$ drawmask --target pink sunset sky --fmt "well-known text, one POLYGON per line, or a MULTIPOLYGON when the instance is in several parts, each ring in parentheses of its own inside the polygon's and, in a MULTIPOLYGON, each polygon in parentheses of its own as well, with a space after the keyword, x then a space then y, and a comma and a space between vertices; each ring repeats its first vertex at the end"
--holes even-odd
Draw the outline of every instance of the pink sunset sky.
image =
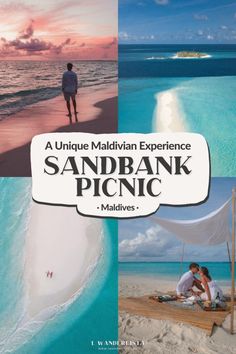
POLYGON ((112 59, 117 59, 117 19, 118 17, 117 0, 32 0, 12 1, 0 0, 0 60, 50 60, 61 60, 112 59))

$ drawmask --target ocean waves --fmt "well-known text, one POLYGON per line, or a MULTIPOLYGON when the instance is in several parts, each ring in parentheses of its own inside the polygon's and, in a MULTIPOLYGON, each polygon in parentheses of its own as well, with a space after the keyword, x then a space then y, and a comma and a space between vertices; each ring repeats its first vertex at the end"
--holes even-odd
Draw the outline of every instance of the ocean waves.
POLYGON ((45 88, 41 88, 29 90, 24 90, 18 91, 14 93, 9 93, 0 95, 0 120, 1 120, 10 115, 16 113, 20 111, 27 106, 41 101, 46 100, 53 98, 57 96, 61 93, 61 89, 58 87, 47 87, 45 88))
POLYGON ((25 289, 24 280, 24 252, 25 234, 27 229, 29 216, 29 210, 31 195, 31 186, 29 178, 0 178, 0 185, 1 190, 0 199, 0 218, 1 236, 0 259, 1 296, 0 303, 0 352, 3 352, 2 349, 6 340, 17 328, 19 320, 22 318, 22 311, 25 307, 25 298, 24 293, 25 289))
MULTIPOLYGON (((84 285, 77 291, 65 302, 59 305, 50 306, 41 311, 39 314, 31 318, 30 319, 28 315, 27 310, 29 300, 26 296, 22 308, 22 312, 13 327, 5 328, 0 339, 0 353, 21 353, 21 347, 35 345, 33 342, 34 338, 40 331, 44 329, 47 331, 47 326, 55 326, 57 321, 57 316, 66 316, 66 312, 71 305, 77 300, 88 286, 89 282, 93 280, 93 273, 98 265, 99 260, 102 256, 102 252, 100 255, 88 269, 84 277, 84 285)), ((96 291, 93 290, 93 294, 90 294, 90 299, 87 303, 80 306, 80 311, 77 315, 77 318, 82 315, 87 308, 91 303, 96 295, 96 291)), ((63 332, 66 328, 66 326, 63 326, 63 332)), ((73 320, 68 324, 71 326, 73 320)), ((101 238, 105 237, 101 233, 101 238)))
MULTIPOLYGON (((63 73, 66 69, 66 62, 35 62, 14 61, 6 63, 0 62, 0 121, 7 117, 22 110, 26 107, 35 103, 53 98, 61 94, 61 78, 63 73)), ((103 87, 110 84, 117 82, 117 65, 115 61, 83 61, 74 61, 74 69, 78 75, 80 87, 96 87, 96 91, 99 86, 103 87)))
MULTIPOLYGON (((39 225, 34 229, 29 229, 32 221, 31 178, 0 178, 0 224, 1 228, 0 249, 0 267, 1 287, 0 310, 0 353, 11 353, 42 352, 42 348, 48 345, 60 334, 72 326, 93 303, 98 296, 106 279, 109 268, 107 263, 111 256, 107 242, 108 235, 104 224, 99 221, 100 229, 94 219, 88 219, 88 224, 85 228, 87 241, 87 251, 84 265, 79 267, 81 271, 81 279, 74 278, 75 274, 71 274, 76 286, 68 285, 68 293, 62 301, 56 300, 60 290, 50 295, 55 297, 55 303, 47 304, 47 295, 44 300, 45 306, 34 314, 29 313, 33 301, 32 297, 36 294, 30 292, 31 282, 30 276, 34 269, 29 263, 32 257, 38 259, 31 254, 34 243, 29 245, 30 240, 34 238, 38 229, 39 225)), ((83 258, 77 254, 82 247, 81 236, 76 233, 75 237, 78 241, 77 250, 75 256, 79 259, 83 258)), ((75 211, 75 217, 78 222, 80 217, 75 211)), ((71 262, 62 262, 65 268, 71 262)), ((60 252, 60 258, 65 256, 65 252, 60 252)), ((68 277, 69 272, 65 276, 64 286, 68 277)), ((43 226, 42 218, 39 218, 41 226, 43 226)), ((42 239, 43 235, 40 231, 38 235, 42 239)), ((45 248, 40 254, 44 257, 45 248)), ((73 265, 73 260, 71 255, 70 259, 73 265)), ((38 246, 35 251, 39 252, 38 246)), ((55 258, 55 251, 52 252, 55 258)), ((67 234, 64 239, 68 239, 67 234)))

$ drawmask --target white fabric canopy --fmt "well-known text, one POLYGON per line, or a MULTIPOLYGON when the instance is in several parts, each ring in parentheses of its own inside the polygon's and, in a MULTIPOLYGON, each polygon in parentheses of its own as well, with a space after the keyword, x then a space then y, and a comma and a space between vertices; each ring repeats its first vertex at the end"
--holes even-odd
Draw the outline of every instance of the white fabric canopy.
POLYGON ((230 214, 231 198, 218 209, 201 218, 193 220, 170 220, 161 218, 154 215, 152 218, 156 223, 170 232, 174 234, 185 243, 198 244, 213 245, 218 244, 229 241, 231 237, 230 232, 230 214))

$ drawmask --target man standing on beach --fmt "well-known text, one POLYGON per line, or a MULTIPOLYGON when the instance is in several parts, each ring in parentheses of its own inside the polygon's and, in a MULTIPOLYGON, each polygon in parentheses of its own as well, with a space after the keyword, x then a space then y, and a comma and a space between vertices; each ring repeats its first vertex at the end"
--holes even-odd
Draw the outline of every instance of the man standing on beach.
POLYGON ((76 122, 77 120, 76 101, 75 97, 77 93, 78 87, 78 80, 77 75, 73 70, 72 72, 73 64, 68 62, 67 67, 67 71, 63 73, 62 82, 62 91, 64 95, 64 97, 66 101, 68 112, 68 116, 70 120, 71 123, 72 121, 72 117, 70 103, 70 99, 72 99, 74 110, 76 122))

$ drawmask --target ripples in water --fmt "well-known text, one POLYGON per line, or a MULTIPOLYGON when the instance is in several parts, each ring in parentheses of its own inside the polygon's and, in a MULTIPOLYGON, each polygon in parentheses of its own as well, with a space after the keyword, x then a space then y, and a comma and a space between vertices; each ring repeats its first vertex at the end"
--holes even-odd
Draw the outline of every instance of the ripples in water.
MULTIPOLYGON (((61 61, 55 62, 50 61, 45 62, 13 61, 5 62, 0 60, 0 120, 1 120, 8 116, 21 110, 26 106, 44 100, 53 98, 60 94, 61 90, 61 78, 63 73, 66 69, 66 62, 61 61)), ((109 84, 117 82, 117 63, 113 61, 73 61, 74 66, 74 70, 78 75, 80 87, 90 87, 109 84)))

